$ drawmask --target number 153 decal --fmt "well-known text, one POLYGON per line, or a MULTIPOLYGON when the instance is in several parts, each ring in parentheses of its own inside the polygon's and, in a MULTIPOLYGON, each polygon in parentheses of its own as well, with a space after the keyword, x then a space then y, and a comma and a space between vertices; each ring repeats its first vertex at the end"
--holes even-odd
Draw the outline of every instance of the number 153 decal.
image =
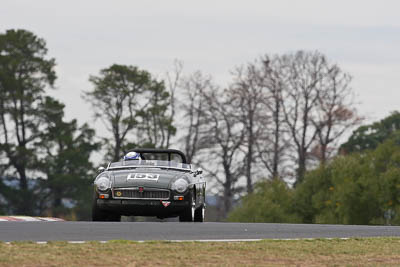
POLYGON ((148 180, 157 181, 159 178, 159 174, 140 173, 134 173, 136 174, 130 174, 127 176, 127 180, 139 179, 144 180, 148 180))

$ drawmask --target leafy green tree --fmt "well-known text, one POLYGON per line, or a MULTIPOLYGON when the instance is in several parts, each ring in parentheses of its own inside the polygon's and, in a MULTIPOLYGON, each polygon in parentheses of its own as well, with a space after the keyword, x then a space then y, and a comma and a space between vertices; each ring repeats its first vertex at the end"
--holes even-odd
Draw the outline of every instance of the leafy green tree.
POLYGON ((91 76, 89 80, 93 83, 94 87, 92 91, 85 92, 86 99, 92 104, 93 110, 96 118, 100 118, 105 125, 108 131, 112 133, 113 139, 111 143, 108 139, 104 139, 107 147, 108 160, 117 161, 120 159, 123 148, 127 142, 127 136, 137 125, 136 113, 143 105, 139 97, 147 88, 151 80, 150 73, 133 66, 118 65, 114 64, 108 68, 100 70, 100 76, 91 76))
POLYGON ((16 174, 19 180, 19 193, 16 205, 16 212, 23 214, 33 214, 33 196, 28 187, 28 172, 34 170, 33 164, 36 159, 36 149, 33 144, 38 139, 40 131, 39 109, 46 87, 53 86, 56 76, 54 70, 55 60, 46 58, 47 50, 45 41, 27 30, 8 30, 0 35, 0 150, 5 156, 4 162, 5 168, 12 175, 16 174))
POLYGON ((63 104, 47 96, 42 106, 41 120, 49 126, 41 133, 41 139, 37 146, 41 148, 43 156, 38 162, 38 169, 44 173, 45 179, 41 180, 40 187, 40 200, 42 213, 56 217, 69 215, 74 211, 79 219, 88 219, 90 212, 92 192, 90 188, 94 176, 92 163, 89 160, 91 153, 99 148, 99 144, 93 141, 95 132, 85 124, 78 128, 76 120, 68 122, 64 121, 63 104), (66 206, 63 201, 69 202, 71 207, 66 206))
POLYGON ((331 161, 323 164, 317 169, 307 172, 304 181, 293 189, 288 188, 283 182, 277 183, 270 181, 265 181, 258 184, 254 193, 243 198, 241 205, 230 214, 229 220, 234 221, 269 222, 290 222, 317 223, 366 225, 387 224, 400 225, 400 132, 396 132, 375 149, 343 156, 338 156, 331 161))
POLYGON ((369 224, 383 224, 387 223, 400 224, 400 173, 399 169, 400 163, 400 133, 396 133, 374 150, 338 157, 330 163, 308 173, 304 182, 296 189, 295 200, 297 212, 304 222, 311 223, 369 224))
POLYGON ((369 193, 370 188, 366 182, 373 182, 368 175, 368 171, 366 171, 357 154, 349 157, 335 159, 333 163, 326 166, 322 165, 319 169, 308 173, 304 182, 296 191, 296 208, 305 223, 327 223, 362 224, 367 224, 375 214, 368 212, 369 208, 374 209, 375 198, 365 198, 369 193))
POLYGON ((293 190, 288 187, 285 182, 276 179, 272 180, 262 181, 256 184, 254 192, 244 197, 240 205, 229 214, 228 219, 229 221, 238 222, 267 222, 276 223, 280 222, 293 223, 301 221, 296 215, 293 208, 293 190))
POLYGON ((306 179, 303 185, 296 187, 294 198, 294 208, 296 212, 302 219, 303 223, 315 223, 315 215, 318 211, 318 206, 312 204, 317 203, 324 203, 327 201, 327 197, 326 193, 330 192, 329 189, 332 185, 329 174, 330 170, 329 168, 322 165, 318 169, 307 172, 306 179), (321 179, 322 176, 325 179, 321 179))
POLYGON ((340 148, 341 153, 346 154, 354 152, 358 152, 366 150, 373 150, 380 144, 390 137, 391 137, 394 132, 400 130, 400 113, 396 111, 389 116, 381 120, 382 121, 372 123, 372 124, 360 126, 357 130, 354 131, 347 142, 343 144, 340 148))
POLYGON ((137 112, 137 115, 140 120, 138 127, 138 141, 142 146, 147 147, 167 148, 170 143, 170 137, 176 134, 176 129, 173 125, 173 117, 168 116, 167 112, 170 104, 170 95, 166 90, 164 83, 153 80, 145 93, 146 101, 147 105, 137 112))
POLYGON ((96 117, 102 120, 113 137, 112 142, 104 139, 107 146, 107 160, 117 161, 121 158, 121 153, 128 149, 138 145, 151 147, 158 146, 165 146, 168 137, 167 131, 175 133, 175 129, 172 125, 171 118, 167 116, 166 112, 168 108, 170 94, 165 89, 164 82, 159 82, 152 78, 150 73, 137 67, 113 64, 111 67, 101 70, 99 76, 91 76, 90 79, 94 86, 93 90, 85 93, 86 98, 92 105, 96 117))

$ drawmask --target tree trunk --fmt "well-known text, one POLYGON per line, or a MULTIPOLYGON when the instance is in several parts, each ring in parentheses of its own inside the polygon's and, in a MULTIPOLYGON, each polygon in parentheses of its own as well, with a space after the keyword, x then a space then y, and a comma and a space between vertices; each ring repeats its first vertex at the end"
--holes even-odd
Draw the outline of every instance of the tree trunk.
POLYGON ((223 218, 226 218, 232 207, 232 197, 231 182, 227 180, 225 184, 224 185, 224 203, 223 218))
POLYGON ((232 207, 232 198, 233 194, 232 189, 232 175, 231 173, 229 164, 225 163, 224 166, 225 175, 226 179, 224 185, 223 183, 224 191, 224 201, 223 218, 226 218, 232 207))
POLYGON ((33 201, 31 192, 29 190, 27 180, 25 167, 23 166, 17 166, 17 171, 19 175, 20 181, 19 180, 21 193, 20 198, 17 210, 18 215, 34 215, 33 212, 33 201))
POLYGON ((274 179, 278 179, 279 177, 279 169, 278 171, 280 160, 279 142, 280 138, 280 123, 279 118, 280 108, 280 104, 279 100, 275 99, 275 110, 273 115, 274 117, 275 130, 274 133, 274 144, 272 173, 272 178, 274 179))
POLYGON ((327 146, 326 144, 322 144, 321 147, 321 154, 320 163, 321 165, 325 165, 327 157, 326 152, 327 154, 327 146))
POLYGON ((297 179, 295 185, 301 184, 304 179, 305 174, 306 170, 306 156, 304 151, 302 151, 299 153, 298 166, 297 175, 297 179))
POLYGON ((113 162, 116 162, 120 160, 121 144, 121 140, 117 138, 115 141, 114 153, 113 158, 113 162))
POLYGON ((62 193, 58 187, 57 189, 53 189, 53 194, 54 196, 52 208, 52 216, 57 217, 60 215, 60 212, 59 208, 61 207, 62 203, 62 197, 61 199, 62 193))
POLYGON ((252 120, 250 120, 250 121, 248 147, 247 159, 246 165, 247 163, 246 169, 247 189, 247 193, 249 194, 253 192, 252 177, 252 172, 253 154, 254 138, 252 120))

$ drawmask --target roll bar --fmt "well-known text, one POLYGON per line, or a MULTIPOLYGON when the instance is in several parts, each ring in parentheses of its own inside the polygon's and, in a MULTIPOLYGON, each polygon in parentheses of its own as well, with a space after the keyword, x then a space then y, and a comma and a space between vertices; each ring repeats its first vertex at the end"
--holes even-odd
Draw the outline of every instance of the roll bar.
POLYGON ((182 163, 188 163, 186 157, 184 153, 179 150, 173 149, 164 149, 146 148, 138 148, 130 150, 127 152, 135 152, 141 154, 164 154, 168 154, 168 161, 171 161, 171 156, 172 154, 176 154, 180 156, 182 160, 182 163))

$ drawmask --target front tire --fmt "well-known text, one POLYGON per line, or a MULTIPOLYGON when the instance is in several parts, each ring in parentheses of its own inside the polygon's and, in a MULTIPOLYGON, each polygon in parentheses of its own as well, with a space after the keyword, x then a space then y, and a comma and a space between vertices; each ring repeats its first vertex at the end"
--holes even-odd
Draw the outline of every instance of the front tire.
POLYGON ((195 214, 195 200, 194 195, 191 191, 190 195, 189 200, 190 198, 190 206, 185 208, 185 209, 179 216, 179 221, 182 222, 193 222, 195 214))
POLYGON ((92 206, 92 221, 110 221, 117 222, 121 220, 121 215, 117 214, 109 213, 107 213, 101 210, 97 205, 97 199, 96 194, 94 194, 92 206))
POLYGON ((94 198, 92 208, 92 221, 106 221, 107 217, 106 214, 99 209, 96 202, 96 198, 94 198))
POLYGON ((205 216, 205 206, 203 203, 200 207, 195 210, 194 218, 194 222, 204 222, 205 216))

